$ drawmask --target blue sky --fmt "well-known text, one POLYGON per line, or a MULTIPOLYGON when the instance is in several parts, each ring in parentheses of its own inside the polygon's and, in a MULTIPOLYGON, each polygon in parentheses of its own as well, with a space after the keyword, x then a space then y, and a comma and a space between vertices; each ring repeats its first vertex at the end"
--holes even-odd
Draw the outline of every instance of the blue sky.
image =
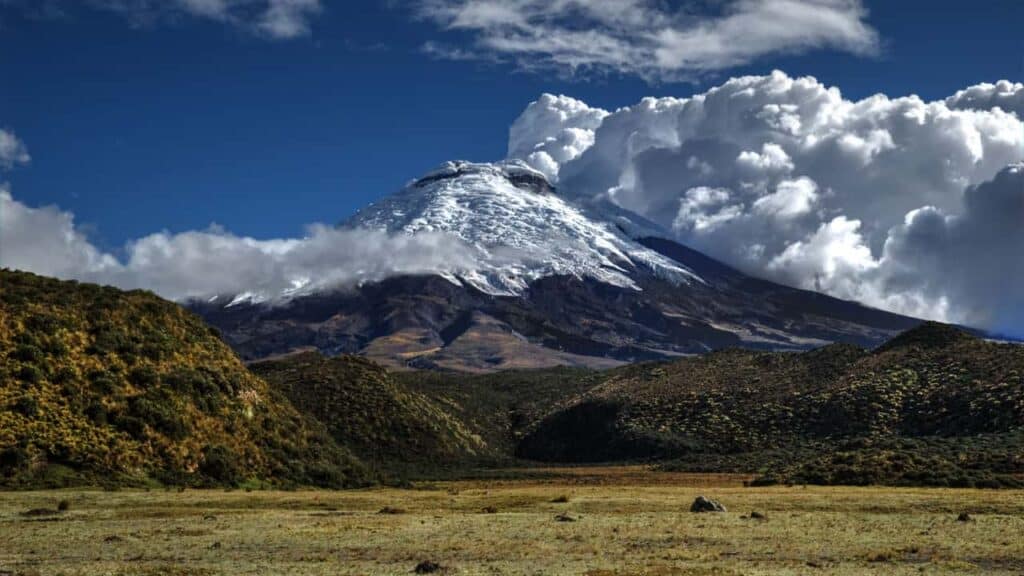
POLYGON ((59 18, 27 15, 23 5, 0 2, 0 126, 15 132, 32 153, 31 164, 5 174, 18 200, 30 205, 56 204, 73 213, 99 247, 116 251, 126 240, 164 229, 172 232, 206 227, 213 221, 238 234, 266 237, 296 235, 310 222, 335 222, 442 161, 457 158, 492 160, 504 155, 508 125, 541 92, 563 93, 609 109, 631 104, 646 95, 690 95, 735 74, 763 73, 777 67, 792 75, 810 74, 855 99, 880 91, 893 96, 916 93, 927 99, 941 98, 974 83, 1024 77, 1019 24, 1024 21, 1024 3, 1012 0, 986 0, 972 3, 924 1, 868 2, 867 22, 879 33, 881 51, 871 56, 826 48, 795 56, 766 55, 749 64, 709 73, 687 82, 648 82, 629 74, 564 75, 518 71, 516 65, 437 58, 423 52, 427 42, 470 49, 470 34, 441 30, 436 23, 415 18, 410 7, 402 3, 324 2, 322 13, 312 18, 310 34, 290 39, 269 39, 221 22, 185 17, 141 24, 109 11, 67 7, 59 18))

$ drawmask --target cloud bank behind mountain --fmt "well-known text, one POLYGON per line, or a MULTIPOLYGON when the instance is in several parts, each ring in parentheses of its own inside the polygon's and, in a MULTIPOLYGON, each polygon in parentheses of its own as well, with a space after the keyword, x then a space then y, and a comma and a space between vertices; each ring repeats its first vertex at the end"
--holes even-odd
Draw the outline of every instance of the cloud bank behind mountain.
POLYGON ((1024 267, 1024 212, 1020 207, 1024 184, 1018 163, 1024 158, 1023 86, 1005 81, 969 87, 944 100, 927 102, 915 96, 893 98, 880 94, 854 102, 810 77, 794 78, 778 71, 770 75, 736 78, 689 98, 650 98, 611 113, 568 98, 546 95, 526 108, 510 133, 509 154, 558 179, 561 192, 587 200, 609 200, 664 226, 678 240, 754 275, 907 314, 1020 332, 1024 295, 1016 276, 1024 267), (538 125, 545 129, 514 129, 538 125))

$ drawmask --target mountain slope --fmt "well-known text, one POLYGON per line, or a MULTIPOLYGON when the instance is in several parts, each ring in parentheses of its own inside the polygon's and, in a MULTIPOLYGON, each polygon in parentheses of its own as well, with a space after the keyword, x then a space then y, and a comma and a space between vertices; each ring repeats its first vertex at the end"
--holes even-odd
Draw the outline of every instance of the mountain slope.
POLYGON ((799 354, 728 350, 675 362, 632 366, 612 371, 606 379, 569 406, 550 415, 518 445, 519 456, 548 461, 603 461, 644 458, 681 458, 680 467, 692 469, 723 467, 734 470, 742 460, 751 472, 761 468, 802 481, 839 482, 913 482, 916 475, 928 475, 926 483, 950 483, 974 470, 1008 475, 1024 473, 1024 346, 986 342, 947 326, 925 323, 872 352, 846 345, 834 345, 799 354), (871 470, 857 469, 850 461, 870 461, 871 470))
POLYGON ((656 227, 613 207, 583 207, 560 197, 542 175, 518 163, 476 164, 450 163, 354 216, 345 225, 384 229, 397 234, 443 230, 469 245, 478 257, 471 268, 457 262, 437 276, 400 276, 328 292, 295 292, 283 300, 262 302, 231 297, 189 305, 220 330, 242 357, 249 360, 314 348, 326 354, 362 354, 393 367, 456 369, 478 371, 563 365, 607 367, 626 362, 672 357, 735 346, 759 349, 802 350, 838 341, 872 347, 920 322, 803 290, 793 289, 750 277, 663 237, 656 227))
POLYGON ((72 484, 139 484, 155 480, 177 484, 233 484, 250 479, 284 483, 348 486, 367 482, 366 471, 353 455, 333 442, 321 425, 297 412, 288 401, 248 371, 207 325, 183 308, 144 291, 131 292, 2 270, 0 278, 0 486, 48 486, 72 484))
POLYGON ((314 351, 279 359, 252 364, 251 369, 273 387, 282 391, 298 409, 321 421, 338 443, 350 448, 366 463, 388 470, 407 468, 433 468, 492 457, 497 454, 486 443, 427 397, 396 382, 388 372, 378 365, 366 359, 350 356, 326 358, 314 351))

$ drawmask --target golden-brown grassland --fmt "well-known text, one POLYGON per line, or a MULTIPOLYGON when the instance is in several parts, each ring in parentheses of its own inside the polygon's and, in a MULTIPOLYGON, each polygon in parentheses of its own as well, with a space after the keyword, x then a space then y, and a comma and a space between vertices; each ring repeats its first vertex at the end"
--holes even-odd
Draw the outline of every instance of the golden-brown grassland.
POLYGON ((664 474, 637 467, 554 470, 517 480, 444 482, 407 489, 380 488, 350 491, 251 492, 214 490, 109 492, 80 490, 0 493, 0 574, 159 575, 409 574, 420 561, 431 560, 451 574, 1024 574, 1024 491, 825 487, 742 487, 741 476, 664 474), (730 509, 725 514, 694 514, 688 508, 698 493, 718 499, 730 509), (32 508, 54 508, 60 500, 68 500, 69 510, 51 515, 24 515, 32 508), (768 519, 749 519, 751 511, 763 512, 768 519), (969 522, 956 521, 965 510, 972 516, 969 522), (566 514, 576 521, 556 521, 558 514, 566 514))

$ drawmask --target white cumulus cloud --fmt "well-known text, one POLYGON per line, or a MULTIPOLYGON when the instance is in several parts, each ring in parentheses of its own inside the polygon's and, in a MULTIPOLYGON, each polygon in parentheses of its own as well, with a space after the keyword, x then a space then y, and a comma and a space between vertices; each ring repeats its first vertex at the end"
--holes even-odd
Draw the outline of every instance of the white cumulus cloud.
POLYGON ((0 185, 0 266, 10 268, 32 271, 44 275, 69 278, 80 275, 100 273, 116 267, 116 259, 97 250, 75 226, 73 215, 52 206, 31 208, 13 199, 8 185, 0 185))
POLYGON ((566 96, 543 94, 538 100, 530 104, 527 109, 511 126, 508 144, 508 157, 526 161, 529 165, 545 174, 552 182, 557 181, 558 166, 575 158, 594 143, 594 131, 609 112, 599 108, 592 108, 580 101, 566 96))
POLYGON ((1008 334, 1024 337, 1024 244, 1024 164, 1015 164, 1006 168, 990 180, 968 189, 963 199, 963 207, 950 215, 931 206, 908 213, 904 223, 893 230, 886 242, 880 264, 882 285, 881 290, 891 294, 910 293, 921 294, 923 300, 945 303, 956 311, 956 316, 1008 334))
POLYGON ((706 5, 710 13, 699 13, 693 6, 650 0, 419 0, 419 15, 450 31, 470 34, 474 40, 474 51, 457 51, 462 57, 475 54, 479 58, 509 58, 528 69, 611 72, 639 75, 650 80, 675 79, 745 64, 767 55, 828 48, 866 55, 878 50, 878 34, 867 22, 868 13, 860 0, 732 0, 706 5))
POLYGON ((780 182, 774 191, 755 200, 752 205, 753 211, 759 214, 784 219, 792 219, 810 213, 818 198, 816 182, 808 178, 802 177, 795 180, 785 180, 780 182))
POLYGON ((1003 80, 995 83, 982 83, 959 91, 945 101, 950 108, 961 109, 989 110, 999 108, 1005 111, 1017 113, 1018 118, 1024 119, 1024 83, 1003 80))
POLYGON ((822 223, 818 229, 804 239, 795 241, 768 262, 767 269, 789 279, 791 283, 805 286, 823 292, 842 293, 859 289, 860 275, 875 268, 876 264, 859 231, 860 222, 848 219, 844 216, 838 216, 828 222, 822 223), (852 281, 854 286, 847 286, 852 281))
MULTIPOLYGON (((549 170, 558 174, 561 192, 578 198, 610 201, 664 226, 676 239, 752 274, 913 315, 991 326, 1002 325, 997 318, 1019 318, 1005 309, 1021 306, 1003 282, 981 270, 948 264, 950 258, 993 260, 1009 271, 1022 268, 1024 212, 1005 199, 999 234, 982 235, 983 221, 997 214, 977 207, 996 182, 1010 181, 1000 171, 1024 158, 1024 126, 1018 113, 1021 85, 1003 81, 970 87, 945 100, 927 102, 916 96, 894 97, 879 94, 860 100, 845 99, 838 88, 826 86, 811 77, 795 78, 776 71, 770 75, 733 78, 705 92, 685 98, 647 98, 604 116, 592 133, 589 147, 549 170), (935 235, 931 250, 907 239, 941 214, 947 230, 971 237, 966 249, 941 251, 935 235), (986 280, 1000 287, 996 295, 979 288, 986 280), (933 253, 934 266, 914 257, 933 253)), ((527 126, 538 121, 542 106, 531 105, 515 123, 527 126)), ((559 134, 555 116, 545 115, 546 134, 559 134)), ((531 139, 522 136, 510 150, 531 150, 531 139)))

